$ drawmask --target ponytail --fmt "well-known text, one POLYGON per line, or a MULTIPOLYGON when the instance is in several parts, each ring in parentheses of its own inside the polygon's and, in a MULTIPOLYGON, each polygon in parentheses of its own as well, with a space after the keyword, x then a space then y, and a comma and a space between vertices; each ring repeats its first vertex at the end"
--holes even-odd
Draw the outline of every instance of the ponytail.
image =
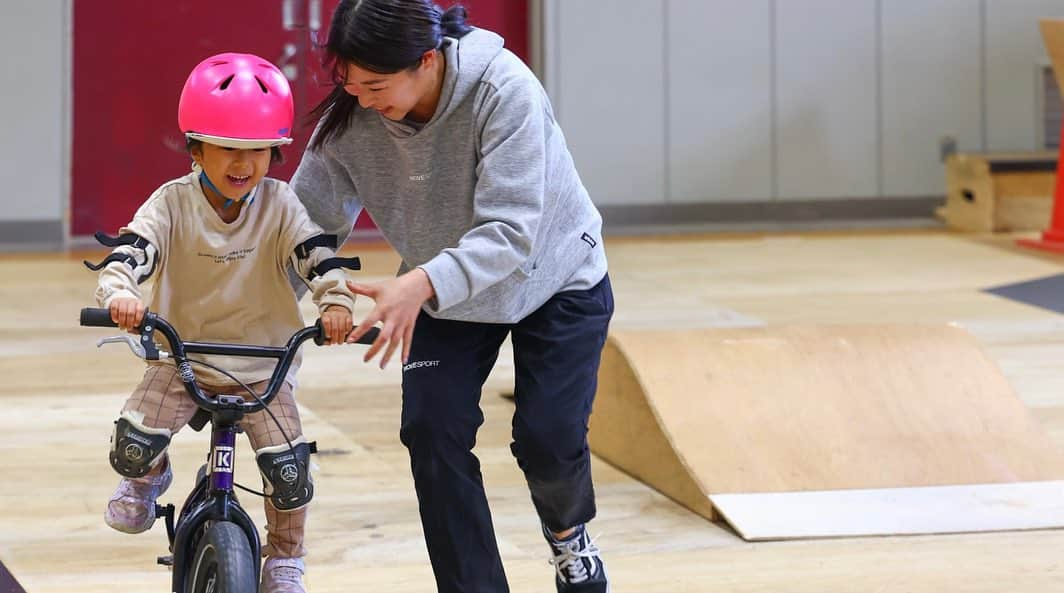
POLYGON ((455 4, 446 10, 443 14, 440 20, 441 33, 445 36, 457 39, 462 37, 471 31, 474 28, 465 23, 468 15, 466 8, 460 4, 455 4))

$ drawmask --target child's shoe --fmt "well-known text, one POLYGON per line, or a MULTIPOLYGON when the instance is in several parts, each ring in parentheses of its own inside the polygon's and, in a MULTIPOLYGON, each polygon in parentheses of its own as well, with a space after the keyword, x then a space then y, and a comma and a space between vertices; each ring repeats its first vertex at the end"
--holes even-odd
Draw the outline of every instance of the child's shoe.
POLYGON ((162 474, 155 476, 146 476, 142 478, 123 478, 109 500, 105 514, 105 522, 111 527, 119 531, 132 534, 143 532, 151 528, 155 520, 155 501, 170 487, 173 477, 171 467, 166 460, 166 467, 162 474))
POLYGON ((263 566, 259 593, 305 593, 302 578, 305 571, 305 566, 302 558, 268 557, 263 566))
POLYGON ((574 532, 563 540, 557 540, 546 527, 542 528, 544 535, 551 546, 553 557, 550 561, 556 568, 556 585, 558 593, 611 593, 604 563, 600 557, 600 550, 590 538, 584 525, 577 526, 574 532))

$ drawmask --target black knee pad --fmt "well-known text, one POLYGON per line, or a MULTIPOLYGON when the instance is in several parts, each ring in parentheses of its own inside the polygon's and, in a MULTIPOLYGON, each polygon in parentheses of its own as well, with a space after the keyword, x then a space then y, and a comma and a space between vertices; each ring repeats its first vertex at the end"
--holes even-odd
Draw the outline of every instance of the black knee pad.
POLYGON ((310 470, 311 447, 302 436, 293 441, 292 449, 286 444, 262 448, 256 451, 256 460, 264 481, 264 492, 270 499, 272 505, 279 511, 294 511, 306 506, 313 498, 313 486, 310 470))
POLYGON ((112 466, 119 474, 131 478, 143 477, 159 462, 171 440, 171 431, 164 428, 151 428, 142 424, 143 415, 126 411, 115 423, 115 427, 111 440, 109 459, 112 466))

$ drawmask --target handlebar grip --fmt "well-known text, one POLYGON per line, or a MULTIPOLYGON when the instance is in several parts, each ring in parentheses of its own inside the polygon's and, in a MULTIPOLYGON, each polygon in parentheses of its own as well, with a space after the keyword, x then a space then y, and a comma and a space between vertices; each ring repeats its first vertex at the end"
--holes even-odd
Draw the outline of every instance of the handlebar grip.
POLYGON ((112 319, 109 309, 99 308, 83 308, 80 313, 80 325, 92 327, 119 327, 112 319))
POLYGON ((380 332, 380 330, 377 326, 372 327, 361 337, 355 343, 368 345, 373 343, 377 338, 380 332))
MULTIPOLYGON (((379 335, 380 331, 379 327, 373 326, 355 343, 368 345, 373 343, 379 335)), ((318 331, 314 338, 315 345, 321 346, 325 344, 325 333, 320 318, 314 323, 318 331)))

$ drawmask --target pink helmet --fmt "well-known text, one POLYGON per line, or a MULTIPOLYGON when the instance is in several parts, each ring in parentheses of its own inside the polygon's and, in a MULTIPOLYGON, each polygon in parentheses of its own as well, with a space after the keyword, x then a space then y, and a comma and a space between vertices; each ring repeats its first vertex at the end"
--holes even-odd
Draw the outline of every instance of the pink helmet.
POLYGON ((275 65, 255 55, 235 53, 222 53, 203 60, 191 72, 182 90, 178 112, 179 125, 186 138, 232 148, 260 148, 292 143, 290 135, 294 116, 293 100, 287 79, 275 65))

